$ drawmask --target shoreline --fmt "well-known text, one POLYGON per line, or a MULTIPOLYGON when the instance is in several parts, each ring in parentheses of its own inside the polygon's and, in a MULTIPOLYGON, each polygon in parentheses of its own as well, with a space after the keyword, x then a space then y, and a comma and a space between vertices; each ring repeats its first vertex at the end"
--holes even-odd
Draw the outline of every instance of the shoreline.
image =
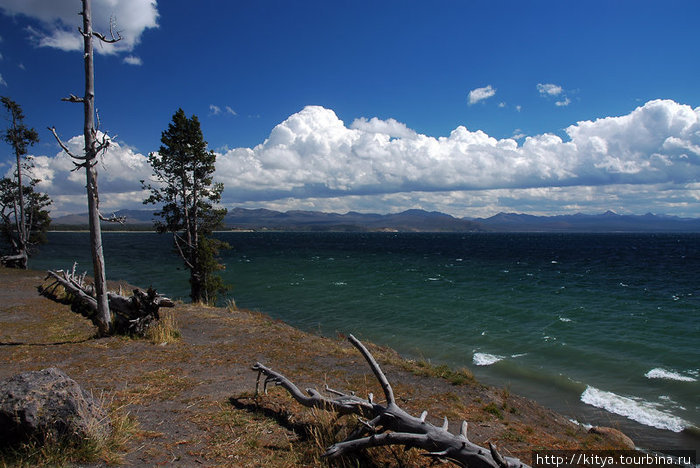
MULTIPOLYGON (((298 384, 319 388, 326 382, 332 387, 363 392, 373 387, 369 370, 344 340, 324 337, 303 331, 259 313, 180 304, 173 310, 183 335, 180 341, 163 345, 122 338, 90 339, 94 331, 87 320, 69 311, 69 306, 57 304, 37 295, 36 288, 43 279, 43 272, 0 269, 0 278, 6 286, 0 292, 0 355, 0 380, 24 371, 54 366, 61 367, 80 384, 95 393, 105 392, 126 403, 145 432, 158 432, 158 437, 143 436, 129 448, 124 461, 151 464, 163 459, 163 450, 176 453, 183 461, 214 460, 226 466, 229 454, 220 460, 213 440, 230 422, 202 424, 202 420, 220 420, 222 411, 234 418, 245 416, 249 410, 231 407, 231 402, 249 394, 255 387, 255 373, 248 369, 257 360, 283 372, 298 384), (154 388, 162 392, 153 397, 154 388)), ((481 445, 491 441, 527 463, 533 449, 558 449, 619 447, 609 440, 591 434, 565 417, 504 389, 490 387, 474 382, 454 386, 447 378, 445 368, 405 359, 389 348, 368 345, 412 415, 428 409, 431 421, 446 415, 454 427, 462 418, 470 422, 470 439, 481 445)), ((305 410, 275 390, 273 400, 281 399, 282 410, 305 415, 305 410)), ((289 429, 268 422, 274 435, 287 434, 284 446, 289 446, 289 429)), ((245 433, 257 430, 249 422, 240 429, 245 433)), ((258 434, 265 439, 270 439, 270 434, 258 434)))

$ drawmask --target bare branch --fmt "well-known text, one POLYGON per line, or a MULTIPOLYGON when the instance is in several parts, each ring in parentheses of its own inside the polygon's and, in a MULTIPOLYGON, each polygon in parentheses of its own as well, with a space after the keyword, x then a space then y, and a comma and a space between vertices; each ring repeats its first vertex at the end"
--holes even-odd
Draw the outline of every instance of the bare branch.
POLYGON ((267 385, 271 383, 277 386, 280 386, 289 392, 291 396, 304 406, 336 411, 342 414, 348 414, 363 413, 371 411, 374 406, 368 401, 352 395, 347 395, 336 391, 337 398, 331 399, 321 396, 319 392, 313 389, 305 389, 309 396, 307 396, 293 383, 283 375, 274 371, 258 362, 251 368, 258 372, 258 384, 256 384, 256 393, 258 393, 260 376, 265 375, 263 390, 267 394, 267 385))
POLYGON ((79 157, 73 154, 62 141, 58 135, 55 129, 55 127, 47 127, 52 133, 57 142, 64 152, 68 154, 71 158, 78 159, 86 159, 83 157, 79 157))
MULTIPOLYGON (((180 256, 183 260, 188 268, 192 269, 194 268, 193 264, 189 261, 189 259, 185 254, 180 244, 180 240, 182 240, 181 235, 180 237, 177 233, 173 233, 174 241, 174 243, 177 249, 180 256)), ((186 245, 191 249, 192 248, 191 244, 186 245)))
POLYGON ((282 387, 303 406, 321 408, 335 411, 342 414, 355 414, 364 417, 372 417, 370 421, 360 419, 360 425, 344 440, 329 447, 323 456, 334 458, 353 451, 377 446, 396 445, 419 448, 426 451, 425 455, 439 460, 449 460, 461 466, 476 468, 530 468, 516 459, 502 456, 491 443, 487 449, 470 442, 467 437, 467 421, 462 423, 459 436, 448 432, 448 421, 445 417, 442 426, 438 427, 426 421, 427 412, 423 412, 420 418, 411 416, 396 404, 392 388, 385 375, 372 355, 360 341, 350 334, 348 339, 363 355, 383 389, 387 400, 386 406, 374 403, 371 398, 366 400, 326 387, 326 391, 335 397, 331 398, 322 396, 316 390, 306 389, 308 396, 303 393, 285 376, 257 362, 252 368, 259 373, 256 388, 257 392, 261 376, 265 374, 264 389, 269 382, 282 387))
POLYGON ((76 96, 72 94, 70 94, 69 97, 65 98, 63 98, 60 100, 67 102, 80 103, 84 103, 85 101, 85 99, 81 97, 76 96))
POLYGON ((110 44, 115 43, 123 39, 122 38, 119 31, 116 31, 116 37, 115 34, 114 27, 116 23, 115 17, 110 17, 110 34, 111 38, 109 39, 102 34, 95 32, 92 33, 95 37, 101 40, 102 42, 110 44))
POLYGON ((101 221, 116 223, 123 225, 125 224, 127 217, 125 216, 118 216, 114 213, 109 217, 105 217, 102 213, 98 213, 101 221))
MULTIPOLYGON (((154 321, 159 320, 159 307, 174 307, 174 302, 168 298, 159 294, 154 290, 150 288, 146 291, 134 288, 132 296, 127 297, 111 292, 107 293, 110 308, 114 313, 114 321, 109 324, 110 332, 125 334, 134 334, 143 335, 147 329, 154 321)), ((95 288, 91 285, 85 285, 86 272, 79 276, 76 272, 76 266, 75 262, 71 271, 64 270, 48 271, 47 279, 52 279, 51 283, 41 289, 41 294, 59 302, 69 302, 73 311, 85 315, 99 328, 101 324, 97 312, 97 301, 95 297, 95 288), (69 298, 59 298, 56 293, 60 285, 69 294, 69 298)))
POLYGON ((377 379, 381 385, 385 395, 388 405, 395 404, 395 400, 392 388, 375 359, 362 343, 351 334, 348 339, 361 353, 365 358, 377 379))

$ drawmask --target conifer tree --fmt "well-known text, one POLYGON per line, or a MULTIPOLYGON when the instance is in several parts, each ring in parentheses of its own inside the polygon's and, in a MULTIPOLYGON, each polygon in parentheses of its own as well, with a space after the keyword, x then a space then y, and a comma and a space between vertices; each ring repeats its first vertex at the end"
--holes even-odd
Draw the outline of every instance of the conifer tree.
POLYGON ((39 141, 38 135, 35 129, 27 127, 24 123, 24 115, 20 106, 8 97, 3 96, 0 100, 8 115, 9 126, 2 135, 3 140, 12 147, 16 161, 14 179, 4 178, 0 181, 0 229, 5 240, 11 245, 12 253, 0 259, 4 265, 26 269, 30 246, 45 240, 44 234, 50 222, 46 207, 52 203, 49 196, 35 190, 38 180, 32 176, 33 163, 27 149, 39 141))
POLYGON ((207 150, 207 143, 204 139, 198 118, 194 115, 188 119, 183 109, 178 109, 167 129, 162 132, 161 145, 158 153, 151 153, 148 158, 153 170, 152 184, 141 181, 144 188, 150 191, 150 195, 143 203, 159 205, 161 209, 155 214, 162 219, 154 222, 156 230, 160 233, 172 232, 175 249, 190 272, 191 298, 193 302, 214 303, 217 294, 226 290, 221 279, 215 272, 224 268, 216 258, 220 250, 230 246, 210 236, 215 229, 222 227, 226 209, 213 207, 222 199, 223 183, 213 183, 216 156, 214 152, 207 150))

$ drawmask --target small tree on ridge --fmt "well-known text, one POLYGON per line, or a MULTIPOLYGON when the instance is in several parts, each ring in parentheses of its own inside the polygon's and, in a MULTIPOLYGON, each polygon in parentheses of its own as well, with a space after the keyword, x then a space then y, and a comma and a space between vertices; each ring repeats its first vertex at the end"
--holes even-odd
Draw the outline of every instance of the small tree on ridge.
POLYGON ((222 227, 226 209, 213 207, 222 199, 223 183, 213 183, 216 156, 214 152, 208 151, 197 116, 187 117, 183 109, 178 109, 167 129, 162 132, 161 145, 158 153, 151 153, 148 158, 153 170, 153 185, 142 182, 143 187, 152 193, 143 203, 161 205, 160 211, 155 212, 163 220, 153 223, 158 233, 172 232, 175 249, 190 272, 191 298, 193 302, 213 303, 217 295, 226 289, 221 278, 214 272, 225 268, 216 260, 219 250, 230 247, 225 243, 211 237, 213 230, 222 227))
POLYGON ((0 100, 8 114, 10 125, 2 135, 3 140, 12 147, 16 160, 15 175, 14 179, 4 178, 0 181, 0 227, 4 238, 11 246, 12 254, 0 258, 1 263, 8 266, 26 269, 30 246, 45 240, 44 234, 50 222, 46 208, 52 203, 49 196, 35 190, 37 180, 32 175, 33 163, 27 149, 39 141, 36 130, 27 128, 24 122, 24 115, 20 106, 8 97, 3 96, 0 100))

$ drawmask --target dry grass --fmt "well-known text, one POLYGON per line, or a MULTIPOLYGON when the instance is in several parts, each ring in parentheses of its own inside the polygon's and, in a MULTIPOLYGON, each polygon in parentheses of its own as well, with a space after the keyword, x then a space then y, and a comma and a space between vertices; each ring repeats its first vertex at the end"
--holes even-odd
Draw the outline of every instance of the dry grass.
POLYGON ((148 328, 145 338, 152 342, 154 344, 164 344, 171 343, 180 339, 181 333, 177 321, 172 311, 161 311, 159 320, 153 325, 148 328))
POLYGON ((181 371, 165 369, 160 369, 142 374, 123 390, 117 393, 118 398, 128 404, 143 404, 153 400, 160 401, 172 400, 194 384, 193 380, 183 376, 181 371))
POLYGON ((261 398, 245 394, 216 405, 212 412, 206 415, 199 413, 193 423, 208 427, 209 435, 205 449, 199 454, 203 459, 218 466, 257 467, 263 465, 279 467, 331 467, 344 468, 363 467, 368 468, 391 467, 427 467, 431 462, 415 450, 405 450, 400 447, 378 447, 332 460, 322 457, 328 447, 345 439, 359 424, 356 415, 342 416, 332 412, 301 407, 282 391, 277 391, 261 398))
POLYGON ((101 462, 110 465, 115 465, 122 462, 129 443, 138 430, 138 424, 135 418, 126 409, 126 405, 118 405, 113 398, 101 398, 103 406, 109 407, 108 413, 112 429, 108 436, 99 436, 100 431, 90 431, 95 435, 76 442, 65 439, 58 440, 48 436, 39 441, 33 440, 11 447, 0 446, 0 467, 5 468, 72 466, 76 464, 101 462))

